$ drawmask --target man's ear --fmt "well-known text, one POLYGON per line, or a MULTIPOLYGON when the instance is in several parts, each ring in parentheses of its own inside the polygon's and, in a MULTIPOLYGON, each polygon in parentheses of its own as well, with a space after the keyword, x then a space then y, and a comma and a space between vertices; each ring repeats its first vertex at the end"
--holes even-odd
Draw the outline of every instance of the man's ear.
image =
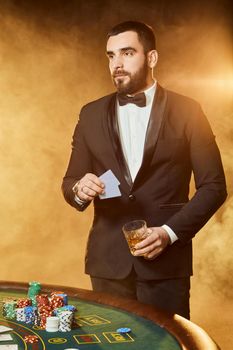
POLYGON ((148 52, 147 55, 147 61, 148 67, 153 69, 156 65, 158 60, 158 52, 156 50, 152 50, 148 52))

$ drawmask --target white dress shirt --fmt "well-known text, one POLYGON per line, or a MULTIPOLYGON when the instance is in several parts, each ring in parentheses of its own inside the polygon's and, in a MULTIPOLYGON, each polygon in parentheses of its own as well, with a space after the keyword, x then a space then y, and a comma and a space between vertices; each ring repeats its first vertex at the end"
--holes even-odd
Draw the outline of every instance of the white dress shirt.
MULTIPOLYGON (((151 87, 144 91, 146 98, 146 107, 139 107, 133 103, 129 103, 121 107, 117 101, 117 112, 119 129, 122 147, 124 155, 128 165, 132 180, 134 181, 140 167, 142 163, 146 133, 147 128, 150 116, 154 96, 156 92, 156 81, 151 87)), ((170 238, 171 243, 175 242, 178 238, 172 229, 166 225, 161 226, 166 230, 170 238)))

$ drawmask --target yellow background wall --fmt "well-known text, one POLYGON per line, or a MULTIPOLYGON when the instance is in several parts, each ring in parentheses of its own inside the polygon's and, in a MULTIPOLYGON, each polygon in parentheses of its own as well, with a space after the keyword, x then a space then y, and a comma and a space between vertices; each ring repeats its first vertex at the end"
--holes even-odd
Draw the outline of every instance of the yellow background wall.
POLYGON ((232 196, 232 182, 233 158, 232 139, 233 134, 231 80, 232 75, 229 24, 224 18, 212 16, 205 18, 198 12, 190 18, 184 10, 182 19, 169 12, 169 8, 156 8, 151 5, 150 13, 141 18, 143 5, 130 5, 123 11, 109 13, 108 8, 102 6, 101 12, 93 2, 92 7, 78 6, 82 1, 76 3, 76 18, 72 17, 72 8, 68 7, 66 16, 61 3, 58 7, 53 0, 51 7, 23 5, 21 9, 14 6, 2 6, 0 13, 0 179, 1 234, 0 253, 0 280, 30 281, 37 280, 41 282, 86 288, 90 288, 89 278, 83 274, 85 246, 92 217, 92 207, 82 214, 67 205, 62 196, 60 188, 69 157, 72 133, 82 105, 113 90, 104 53, 105 47, 105 32, 114 24, 127 18, 134 8, 133 18, 147 21, 157 29, 160 58, 156 75, 163 86, 197 99, 202 105, 217 137, 227 177, 229 197, 224 205, 202 230, 194 240, 194 276, 192 284, 192 320, 204 327, 226 350, 230 343, 230 327, 232 311, 232 242, 233 203, 232 196))

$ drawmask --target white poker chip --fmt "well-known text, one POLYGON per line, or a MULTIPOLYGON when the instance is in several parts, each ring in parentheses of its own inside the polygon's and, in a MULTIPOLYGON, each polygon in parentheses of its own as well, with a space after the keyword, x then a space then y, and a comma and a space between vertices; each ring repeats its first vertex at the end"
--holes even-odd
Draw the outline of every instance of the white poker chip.
POLYGON ((51 317, 47 317, 46 320, 46 325, 52 326, 53 327, 58 326, 59 322, 59 318, 54 316, 49 316, 51 317))

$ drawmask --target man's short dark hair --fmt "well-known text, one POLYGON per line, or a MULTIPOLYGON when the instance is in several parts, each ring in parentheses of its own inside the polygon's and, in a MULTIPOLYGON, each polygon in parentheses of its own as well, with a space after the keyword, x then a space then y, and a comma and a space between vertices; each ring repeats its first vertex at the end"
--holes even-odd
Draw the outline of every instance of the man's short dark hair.
POLYGON ((134 21, 127 21, 119 24, 115 26, 108 32, 107 37, 109 40, 109 37, 114 36, 127 31, 133 31, 137 33, 139 41, 140 41, 143 46, 145 54, 146 53, 156 49, 156 41, 154 33, 152 28, 148 25, 142 22, 134 21))

